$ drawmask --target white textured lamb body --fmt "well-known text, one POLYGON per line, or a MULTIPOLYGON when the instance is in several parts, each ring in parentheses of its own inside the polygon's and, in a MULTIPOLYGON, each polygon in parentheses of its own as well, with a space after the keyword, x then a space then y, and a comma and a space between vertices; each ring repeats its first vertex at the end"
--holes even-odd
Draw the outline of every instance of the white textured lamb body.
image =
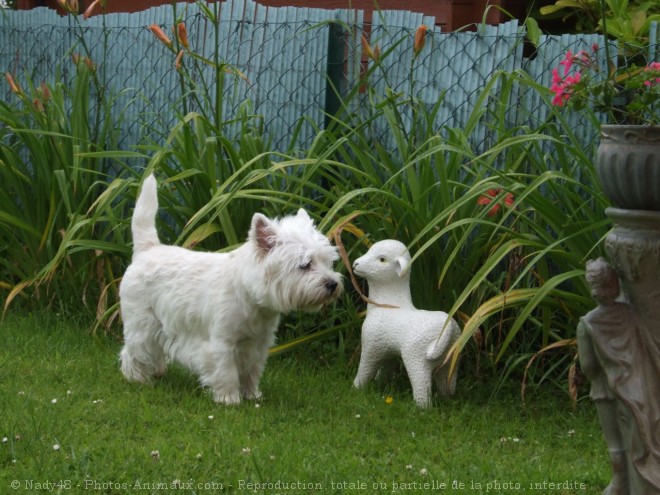
POLYGON ((355 274, 368 280, 369 300, 366 318, 362 327, 362 348, 359 368, 353 385, 360 389, 373 378, 384 361, 395 356, 401 357, 409 377, 415 402, 424 408, 431 404, 431 392, 434 379, 441 395, 452 395, 456 390, 456 371, 449 376, 449 364, 445 362, 449 350, 461 333, 458 324, 444 312, 419 310, 414 307, 410 293, 410 255, 405 245, 395 240, 384 240, 374 244, 366 254, 354 262, 353 267, 355 274))

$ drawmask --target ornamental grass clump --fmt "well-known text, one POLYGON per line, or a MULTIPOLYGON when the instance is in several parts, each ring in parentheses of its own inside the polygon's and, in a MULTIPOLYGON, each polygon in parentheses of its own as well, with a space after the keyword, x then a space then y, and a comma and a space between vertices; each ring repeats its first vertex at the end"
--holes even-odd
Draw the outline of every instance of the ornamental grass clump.
POLYGON ((595 43, 589 52, 582 50, 575 54, 568 50, 565 57, 552 72, 552 83, 550 89, 554 95, 552 102, 555 106, 569 108, 577 112, 587 108, 606 114, 609 124, 622 124, 657 125, 660 121, 660 63, 652 62, 642 66, 626 65, 617 69, 611 66, 604 67, 598 56, 599 47, 595 43))
POLYGON ((107 281, 115 278, 115 254, 127 252, 120 242, 109 244, 108 239, 116 235, 114 231, 116 219, 106 217, 104 211, 90 212, 108 186, 107 178, 115 172, 113 161, 97 155, 103 150, 116 148, 118 140, 117 120, 111 119, 108 109, 117 100, 109 98, 96 107, 91 105, 96 67, 89 57, 73 57, 74 73, 66 82, 59 80, 53 84, 43 81, 37 84, 28 78, 21 84, 13 74, 5 73, 6 81, 13 94, 9 101, 0 101, 0 226, 0 288, 4 292, 3 311, 15 299, 48 305, 81 300, 90 302, 97 299, 102 307, 107 294, 103 295, 107 281))

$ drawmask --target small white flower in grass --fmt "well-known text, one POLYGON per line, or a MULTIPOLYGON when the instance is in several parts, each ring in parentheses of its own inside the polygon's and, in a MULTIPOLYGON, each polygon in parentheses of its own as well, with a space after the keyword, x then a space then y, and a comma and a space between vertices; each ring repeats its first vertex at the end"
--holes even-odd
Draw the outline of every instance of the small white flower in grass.
POLYGON ((250 454, 251 450, 249 447, 246 447, 242 449, 242 453, 246 455, 249 454, 250 454))
POLYGON ((521 442, 520 441, 520 439, 516 437, 515 437, 511 440, 515 443, 521 442))
POLYGON ((422 476, 427 476, 428 474, 428 470, 426 468, 422 468, 419 473, 422 476))
POLYGON ((19 391, 18 394, 20 396, 24 396, 25 394, 25 392, 23 391, 19 391))
POLYGON ((501 437, 499 441, 503 444, 507 442, 507 438, 505 437, 501 437))
POLYGON ((575 435, 576 431, 573 429, 572 429, 568 431, 568 436, 571 437, 575 435))
POLYGON ((58 402, 56 398, 55 398, 51 400, 52 405, 53 404, 57 404, 57 402, 58 402))
POLYGON ((274 461, 276 458, 276 456, 274 455, 270 455, 269 458, 270 460, 274 461))
POLYGON ((160 458, 160 454, 158 450, 153 450, 152 452, 151 450, 150 456, 155 460, 159 460, 160 458))
POLYGON ((260 408, 260 404, 259 403, 255 403, 255 408, 260 408))
POLYGON ((71 390, 67 390, 66 394, 67 396, 71 396, 72 395, 72 391, 71 390))
POLYGON ((360 419, 361 417, 361 415, 360 414, 356 414, 355 417, 356 419, 360 419))
POLYGON ((104 401, 101 400, 99 399, 97 400, 93 400, 93 404, 98 404, 104 401))
POLYGON ((415 438, 415 432, 414 431, 412 432, 411 433, 412 438, 415 438))
POLYGON ((52 448, 53 448, 54 451, 59 451, 61 447, 60 446, 59 444, 54 444, 52 448))
POLYGON ((8 437, 3 437, 2 439, 2 443, 7 443, 8 441, 8 437))
POLYGON ((200 453, 199 453, 196 455, 196 459, 199 460, 203 459, 202 458, 202 454, 200 453))
POLYGON ((214 416, 213 415, 209 415, 208 418, 209 420, 213 420, 214 418, 214 416))
POLYGON ((413 466, 411 464, 407 464, 405 467, 406 470, 412 470, 413 466))

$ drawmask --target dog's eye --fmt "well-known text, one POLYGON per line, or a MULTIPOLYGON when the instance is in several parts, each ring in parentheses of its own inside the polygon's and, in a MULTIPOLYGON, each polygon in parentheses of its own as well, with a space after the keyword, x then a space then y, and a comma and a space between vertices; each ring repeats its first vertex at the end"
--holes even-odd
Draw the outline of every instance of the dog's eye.
POLYGON ((379 259, 379 260, 381 263, 385 263, 386 262, 386 258, 384 256, 380 256, 379 259))
POLYGON ((306 270, 305 271, 310 269, 312 264, 312 262, 310 261, 307 262, 302 264, 298 267, 302 270, 306 270))

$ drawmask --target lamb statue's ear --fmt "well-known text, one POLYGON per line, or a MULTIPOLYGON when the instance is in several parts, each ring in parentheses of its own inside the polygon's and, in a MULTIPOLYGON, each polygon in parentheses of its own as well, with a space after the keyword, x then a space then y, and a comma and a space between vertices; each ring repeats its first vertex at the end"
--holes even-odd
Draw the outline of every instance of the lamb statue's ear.
POLYGON ((266 255, 275 246, 276 240, 276 227, 273 222, 261 213, 255 213, 252 218, 251 227, 249 234, 249 240, 255 244, 260 254, 266 255))
POLYGON ((405 255, 400 255, 402 256, 397 257, 395 261, 396 267, 396 272, 399 277, 403 277, 407 272, 410 266, 410 257, 405 255))

